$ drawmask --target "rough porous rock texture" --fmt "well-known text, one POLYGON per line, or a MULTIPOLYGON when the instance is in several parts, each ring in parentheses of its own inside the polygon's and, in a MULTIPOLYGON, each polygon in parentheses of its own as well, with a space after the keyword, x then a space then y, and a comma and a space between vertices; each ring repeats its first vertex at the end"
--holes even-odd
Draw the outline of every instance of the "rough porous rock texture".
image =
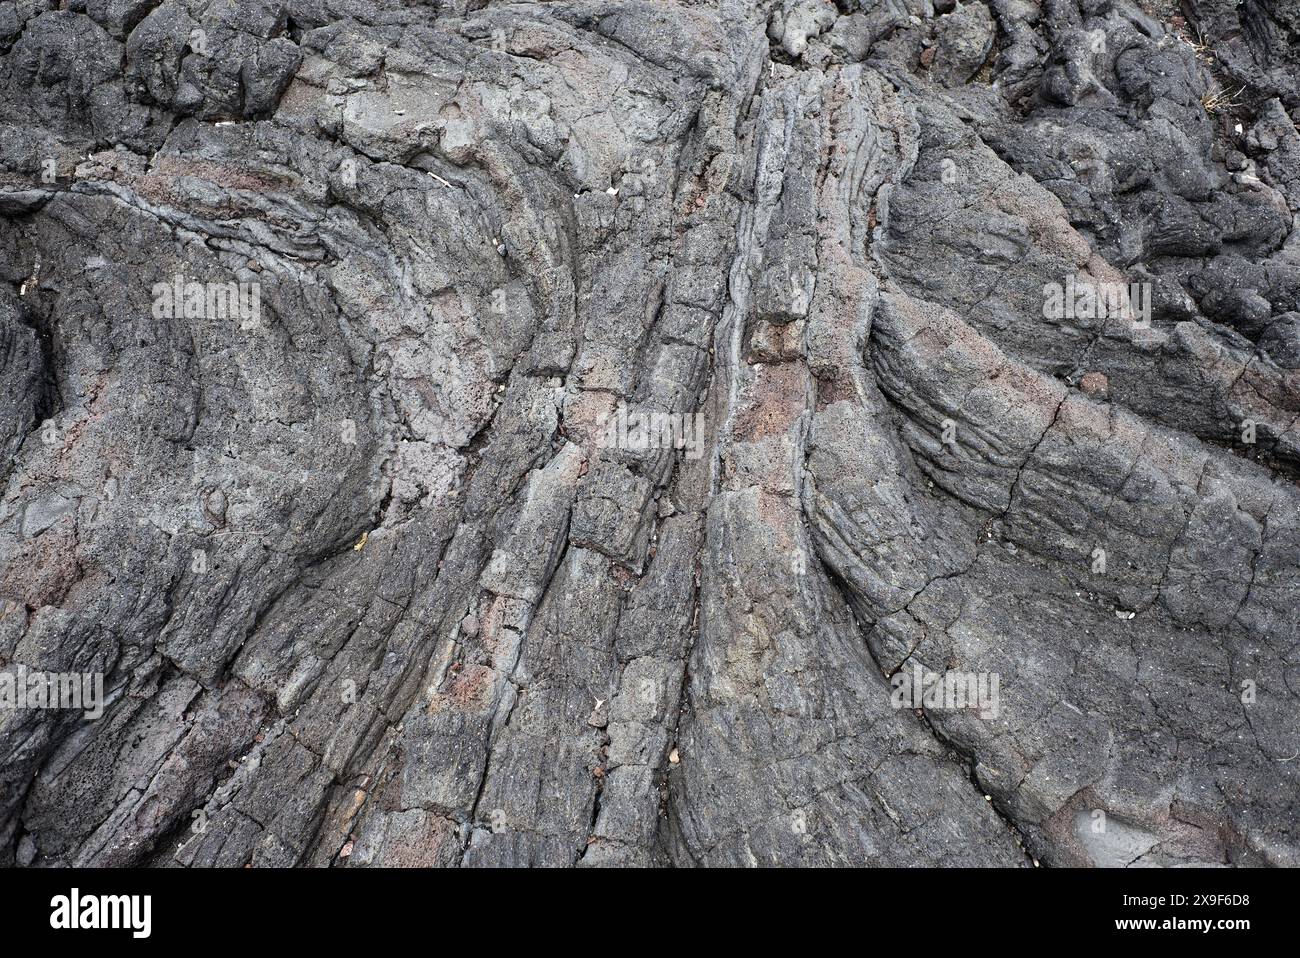
POLYGON ((582 0, 550 2, 307 0, 21 0, 0 3, 0 601, 0 667, 104 675, 104 716, 36 707, 0 709, 0 864, 41 866, 944 865, 1300 865, 1300 5, 1293 0, 1154 0, 582 0), (999 677, 998 709, 895 707, 895 681, 919 668, 999 677), (1147 288, 1150 320, 1114 308, 1049 315, 1046 289, 1066 283, 1147 288), (677 415, 702 429, 697 446, 608 440, 628 411, 677 415), (171 301, 184 283, 238 289, 233 303, 171 301))

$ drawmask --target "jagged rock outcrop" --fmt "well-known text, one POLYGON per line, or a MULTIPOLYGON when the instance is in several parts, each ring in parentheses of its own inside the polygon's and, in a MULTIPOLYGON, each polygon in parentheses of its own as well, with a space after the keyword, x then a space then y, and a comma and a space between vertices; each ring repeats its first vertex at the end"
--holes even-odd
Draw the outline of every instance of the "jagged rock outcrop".
POLYGON ((355 0, 23 0, 0 4, 0 446, 0 667, 103 676, 102 717, 56 708, 0 708, 0 863, 26 865, 1300 865, 1300 87, 1300 7, 1291 1, 1137 6, 1125 0, 599 0, 393 4, 355 0), (918 674, 979 676, 980 702, 899 701, 900 681, 918 674))

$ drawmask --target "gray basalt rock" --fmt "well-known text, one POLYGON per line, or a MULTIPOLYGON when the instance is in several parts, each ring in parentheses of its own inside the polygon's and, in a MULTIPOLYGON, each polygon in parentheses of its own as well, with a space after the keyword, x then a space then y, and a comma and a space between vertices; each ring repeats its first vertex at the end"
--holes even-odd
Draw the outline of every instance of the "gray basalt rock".
POLYGON ((367 0, 88 0, 0 4, 0 863, 39 866, 1300 865, 1300 231, 1296 5, 1184 4, 766 0, 374 3, 367 0), (93 680, 75 708, 52 675, 93 680))

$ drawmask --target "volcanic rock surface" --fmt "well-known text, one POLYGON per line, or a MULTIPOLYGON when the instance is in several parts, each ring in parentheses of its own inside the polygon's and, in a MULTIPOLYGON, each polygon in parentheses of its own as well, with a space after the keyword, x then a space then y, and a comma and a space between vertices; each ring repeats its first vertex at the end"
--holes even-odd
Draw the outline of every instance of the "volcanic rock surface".
POLYGON ((0 667, 104 676, 103 717, 50 708, 0 709, 0 864, 30 866, 951 865, 1300 865, 1300 2, 1160 0, 586 0, 543 2, 308 0, 21 0, 0 3, 0 667), (922 671, 997 677, 996 709, 896 707, 897 678, 922 671), (1045 308, 1052 285, 1147 290, 1147 311, 1045 308), (700 429, 696 445, 610 440, 611 425, 645 413, 700 429), (175 292, 235 288, 225 306, 175 292))

